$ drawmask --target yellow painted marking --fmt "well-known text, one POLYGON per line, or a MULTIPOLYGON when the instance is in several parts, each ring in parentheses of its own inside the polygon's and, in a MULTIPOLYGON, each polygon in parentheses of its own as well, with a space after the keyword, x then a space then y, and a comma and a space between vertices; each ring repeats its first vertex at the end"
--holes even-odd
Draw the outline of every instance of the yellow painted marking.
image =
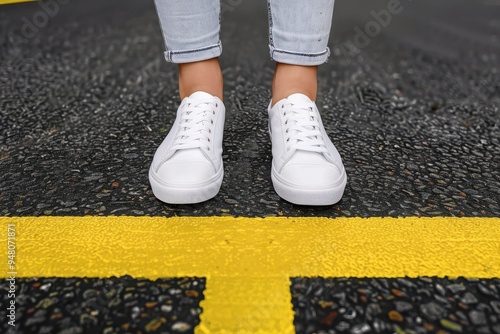
POLYGON ((289 334, 296 333, 293 324, 294 315, 291 302, 290 285, 290 278, 285 276, 254 277, 250 272, 248 277, 222 276, 208 277, 205 293, 205 298, 200 305, 204 310, 200 316, 201 322, 196 329, 196 333, 266 333, 289 334))
MULTIPOLYGON (((500 277, 500 218, 297 218, 171 217, 25 217, 0 218, 4 231, 0 236, 1 245, 7 245, 7 224, 15 224, 17 236, 17 277, 103 277, 129 275, 139 278, 147 278, 196 276, 207 278, 207 287, 202 305, 201 324, 196 328, 197 333, 293 333, 293 314, 289 289, 289 278, 298 276, 347 277, 417 277, 422 276, 486 278, 500 277)), ((6 252, 2 252, 0 277, 6 277, 6 252)))
POLYGON ((39 0, 0 0, 0 5, 11 4, 15 3, 28 2, 32 2, 37 1, 39 0))

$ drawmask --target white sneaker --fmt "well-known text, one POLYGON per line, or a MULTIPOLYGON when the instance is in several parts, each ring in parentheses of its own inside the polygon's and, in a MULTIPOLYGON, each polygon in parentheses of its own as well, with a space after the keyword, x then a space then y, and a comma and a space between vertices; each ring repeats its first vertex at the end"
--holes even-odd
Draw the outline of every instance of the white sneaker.
POLYGON ((223 177, 222 144, 225 115, 225 108, 223 103, 220 99, 205 92, 195 92, 190 96, 183 99, 178 109, 176 119, 169 133, 157 150, 149 171, 149 179, 154 195, 163 202, 174 204, 189 204, 202 202, 214 197, 220 189, 223 177))
POLYGON ((303 94, 294 94, 276 103, 273 108, 271 103, 268 110, 269 116, 269 132, 271 137, 273 158, 272 163, 272 181, 275 190, 280 197, 292 203, 302 205, 329 205, 337 203, 342 197, 347 181, 346 173, 340 155, 328 136, 323 126, 316 104, 303 94))

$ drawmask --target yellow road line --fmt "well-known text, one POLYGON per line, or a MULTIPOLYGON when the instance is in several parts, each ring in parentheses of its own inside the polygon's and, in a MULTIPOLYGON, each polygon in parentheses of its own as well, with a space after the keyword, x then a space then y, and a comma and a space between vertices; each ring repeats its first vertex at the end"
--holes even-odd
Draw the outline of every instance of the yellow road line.
POLYGON ((207 285, 204 294, 205 299, 200 304, 203 310, 200 316, 201 323, 196 329, 196 333, 265 333, 288 334, 296 333, 293 324, 294 315, 291 302, 290 283, 290 278, 285 276, 273 277, 256 277, 251 274, 247 277, 221 276, 212 276, 207 278, 207 285))
MULTIPOLYGON (((293 316, 288 278, 297 276, 348 277, 401 277, 438 276, 486 278, 500 277, 500 218, 295 218, 173 217, 26 217, 9 218, 0 218, 4 232, 0 237, 3 246, 7 239, 6 224, 15 224, 17 248, 17 277, 103 277, 129 275, 146 278, 193 276, 207 277, 206 299, 202 302, 203 311, 197 333, 244 333, 269 332, 282 333, 293 332, 293 316)), ((2 251, 0 278, 5 276, 7 259, 2 251)))
POLYGON ((32 2, 37 1, 39 0, 0 0, 0 5, 11 4, 15 3, 28 2, 32 2))

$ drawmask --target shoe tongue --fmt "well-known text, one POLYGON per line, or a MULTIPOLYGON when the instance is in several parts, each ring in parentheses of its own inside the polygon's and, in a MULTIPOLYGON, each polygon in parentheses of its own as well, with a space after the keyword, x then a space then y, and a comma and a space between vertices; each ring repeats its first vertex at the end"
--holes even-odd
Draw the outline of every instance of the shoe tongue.
POLYGON ((189 96, 190 99, 199 100, 210 100, 214 98, 214 96, 205 92, 201 91, 199 91, 194 93, 189 96))
POLYGON ((293 103, 294 102, 313 102, 310 98, 303 94, 299 93, 297 93, 290 95, 287 99, 288 101, 293 103))

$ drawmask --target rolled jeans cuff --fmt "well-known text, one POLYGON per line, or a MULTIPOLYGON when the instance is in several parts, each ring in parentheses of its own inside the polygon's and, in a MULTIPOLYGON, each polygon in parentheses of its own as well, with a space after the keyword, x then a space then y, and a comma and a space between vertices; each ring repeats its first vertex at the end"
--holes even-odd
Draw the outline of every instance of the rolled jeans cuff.
POLYGON ((327 62, 329 58, 330 54, 330 50, 327 46, 323 52, 315 53, 306 53, 296 52, 278 49, 271 45, 269 45, 271 59, 277 62, 282 63, 294 65, 311 66, 315 66, 320 65, 327 62))
POLYGON ((217 44, 211 45, 204 47, 196 49, 186 50, 168 50, 164 52, 165 58, 167 62, 175 63, 177 64, 193 62, 207 60, 213 58, 219 57, 222 53, 222 44, 220 40, 217 44))

